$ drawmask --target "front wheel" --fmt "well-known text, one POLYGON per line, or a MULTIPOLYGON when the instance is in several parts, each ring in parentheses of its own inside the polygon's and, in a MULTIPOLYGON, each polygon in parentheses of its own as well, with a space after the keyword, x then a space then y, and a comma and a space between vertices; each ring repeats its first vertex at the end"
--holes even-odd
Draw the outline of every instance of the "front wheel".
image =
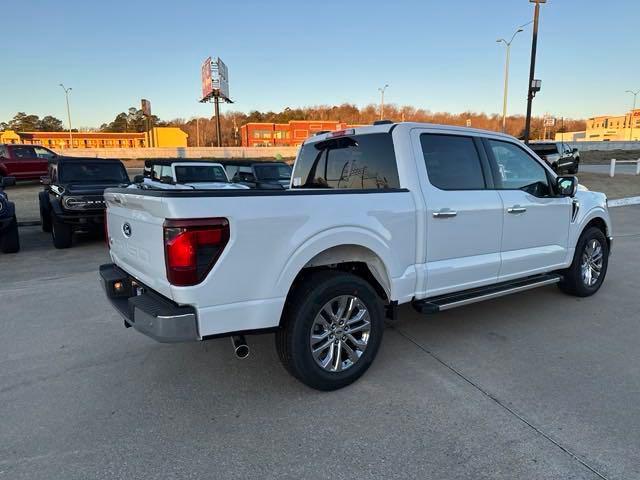
POLYGON ((322 271, 309 274, 292 292, 285 307, 284 326, 276 334, 276 345, 281 362, 290 373, 302 382, 315 389, 327 391, 341 388, 352 383, 365 373, 376 356, 384 332, 384 315, 382 302, 372 287, 364 280, 352 274, 332 271, 322 271))
POLYGON ((51 217, 51 230, 53 243, 56 249, 65 249, 71 247, 72 243, 72 235, 73 231, 71 226, 57 220, 54 214, 52 212, 51 217))
POLYGON ((47 233, 51 232, 52 227, 51 222, 51 217, 49 213, 41 206, 40 207, 40 212, 41 228, 43 232, 47 233))
POLYGON ((7 229, 4 233, 0 234, 0 249, 4 253, 16 253, 20 250, 19 235, 17 221, 16 217, 14 216, 7 229))
POLYGON ((563 272, 563 279, 558 285, 561 290, 569 294, 580 297, 585 297, 590 296, 597 292, 603 283, 608 267, 609 250, 607 241, 603 232, 598 228, 594 227, 590 227, 582 233, 577 243, 572 264, 567 270, 563 272))

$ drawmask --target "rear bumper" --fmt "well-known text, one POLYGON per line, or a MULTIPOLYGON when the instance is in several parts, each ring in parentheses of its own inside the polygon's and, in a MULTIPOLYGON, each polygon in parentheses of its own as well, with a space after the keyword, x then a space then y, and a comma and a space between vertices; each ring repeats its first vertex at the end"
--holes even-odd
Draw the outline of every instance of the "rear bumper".
POLYGON ((126 327, 131 327, 161 343, 169 343, 188 342, 200 340, 197 327, 197 321, 195 308, 187 306, 179 306, 157 293, 147 289, 124 271, 113 264, 103 264, 99 269, 101 281, 106 294, 113 306, 123 316, 126 327))

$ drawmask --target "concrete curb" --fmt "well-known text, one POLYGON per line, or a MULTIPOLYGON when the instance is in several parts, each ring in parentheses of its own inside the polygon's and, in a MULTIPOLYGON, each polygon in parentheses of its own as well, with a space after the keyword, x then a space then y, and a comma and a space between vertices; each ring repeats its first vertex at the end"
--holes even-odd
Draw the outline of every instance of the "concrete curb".
POLYGON ((612 208, 633 205, 640 205, 640 196, 635 196, 633 197, 629 197, 618 199, 608 201, 608 206, 612 208))
POLYGON ((18 226, 21 227, 33 226, 37 226, 41 225, 41 222, 39 221, 18 221, 18 226))

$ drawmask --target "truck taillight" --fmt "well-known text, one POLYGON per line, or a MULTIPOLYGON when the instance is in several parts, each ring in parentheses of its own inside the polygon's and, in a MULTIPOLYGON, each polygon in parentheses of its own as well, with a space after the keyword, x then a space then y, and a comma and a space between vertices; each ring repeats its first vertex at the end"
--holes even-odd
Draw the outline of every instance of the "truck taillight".
POLYGON ((198 284, 206 277, 223 251, 229 239, 229 224, 226 218, 210 218, 206 219, 172 220, 168 218, 164 223, 164 242, 167 279, 173 286, 189 286, 198 284))

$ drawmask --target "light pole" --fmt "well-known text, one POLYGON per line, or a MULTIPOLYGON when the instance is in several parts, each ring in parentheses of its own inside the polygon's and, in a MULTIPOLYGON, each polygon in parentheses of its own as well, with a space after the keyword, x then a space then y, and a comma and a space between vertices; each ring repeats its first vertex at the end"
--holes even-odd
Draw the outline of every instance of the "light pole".
POLYGON ((520 26, 514 33, 509 41, 502 38, 498 39, 496 43, 504 43, 506 47, 506 58, 505 65, 504 86, 503 106, 502 125, 502 130, 504 134, 506 130, 507 102, 508 94, 509 70, 510 58, 510 51, 511 45, 514 39, 518 33, 523 32, 523 30, 520 26))
POLYGON ((633 141, 634 115, 634 113, 636 109, 636 105, 637 97, 640 92, 640 90, 635 91, 635 92, 631 90, 628 90, 624 93, 629 93, 633 95, 634 99, 633 102, 633 106, 630 117, 630 141, 633 141))
POLYGON ((532 3, 535 3, 534 16, 533 24, 534 22, 532 41, 531 58, 529 80, 528 86, 527 109, 524 137, 524 142, 528 145, 530 136, 531 118, 532 102, 536 92, 539 91, 539 85, 534 83, 536 57, 540 8, 540 3, 546 3, 547 0, 528 0, 532 3))
POLYGON ((70 112, 69 101, 69 92, 73 90, 72 89, 71 87, 67 88, 62 84, 62 83, 58 85, 63 89, 65 93, 67 113, 68 120, 69 134, 69 148, 73 148, 73 144, 72 129, 70 112))
POLYGON ((384 120, 384 98, 385 90, 390 86, 387 84, 385 84, 384 87, 378 88, 378 90, 381 94, 380 113, 380 120, 384 120))

